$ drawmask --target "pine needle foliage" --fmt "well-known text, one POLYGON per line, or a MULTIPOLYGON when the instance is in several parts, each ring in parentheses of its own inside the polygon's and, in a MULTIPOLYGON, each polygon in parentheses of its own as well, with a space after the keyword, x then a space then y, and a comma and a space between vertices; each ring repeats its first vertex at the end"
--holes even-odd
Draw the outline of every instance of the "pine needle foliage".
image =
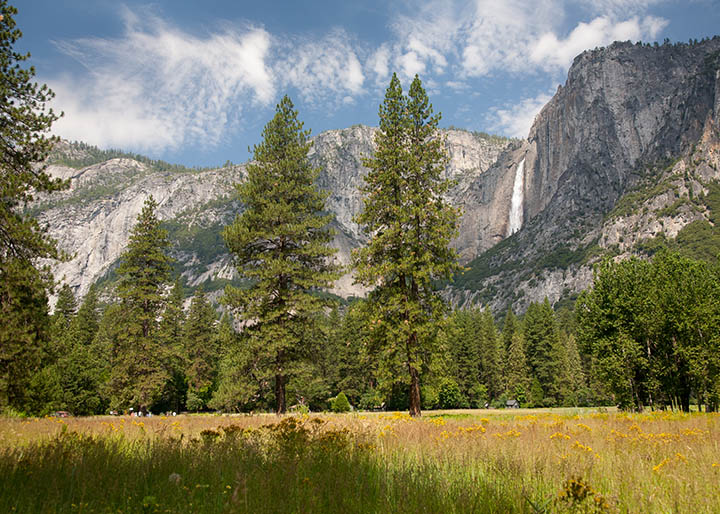
POLYGON ((35 75, 35 67, 23 68, 22 64, 30 56, 16 51, 12 48, 22 35, 13 17, 18 11, 4 1, 0 1, 0 208, 0 260, 17 259, 28 261, 40 257, 59 257, 54 241, 47 237, 44 230, 35 219, 22 212, 22 208, 39 193, 48 193, 67 187, 67 182, 51 177, 39 163, 45 160, 56 140, 46 135, 52 124, 60 117, 51 109, 47 109, 46 104, 55 96, 46 85, 39 85, 31 80, 35 75))
POLYGON ((165 292, 170 280, 171 260, 165 253, 169 245, 167 234, 156 215, 157 203, 151 195, 146 201, 136 223, 131 232, 127 248, 117 269, 120 280, 116 290, 123 306, 123 317, 119 320, 124 329, 115 340, 113 352, 115 357, 111 376, 112 406, 121 409, 132 406, 146 409, 158 400, 169 377, 169 373, 166 367, 166 349, 162 344, 158 320, 167 302, 165 292))
POLYGON ((239 317, 246 325, 249 343, 266 364, 261 381, 274 381, 276 412, 281 413, 286 411, 285 386, 295 370, 293 365, 306 356, 305 338, 314 322, 314 315, 327 303, 314 292, 330 287, 339 274, 339 268, 331 261, 336 250, 329 246, 333 236, 329 226, 333 216, 325 212, 326 193, 318 191, 315 184, 319 171, 310 165, 307 156, 312 144, 291 101, 286 95, 276 107, 276 113, 263 130, 263 141, 254 147, 254 160, 248 167, 246 180, 237 186, 238 195, 245 209, 223 233, 227 246, 234 255, 239 275, 250 282, 249 289, 243 290, 230 286, 226 288, 224 302, 238 311, 239 317))
POLYGON ((62 257, 53 240, 48 237, 44 228, 22 209, 38 194, 48 193, 65 188, 68 182, 52 178, 39 163, 44 161, 56 139, 46 136, 53 122, 60 117, 45 106, 54 96, 47 86, 33 82, 35 71, 34 67, 25 68, 24 63, 30 56, 15 51, 14 46, 22 35, 14 20, 17 10, 5 1, 0 0, 0 316, 2 323, 0 334, 0 411, 10 408, 21 408, 30 375, 38 371, 47 354, 45 347, 48 339, 48 311, 46 291, 51 290, 53 283, 48 268, 38 269, 36 263, 38 258, 55 258, 62 257))
POLYGON ((410 380, 410 414, 420 416, 420 373, 423 357, 429 355, 434 340, 435 328, 445 309, 444 302, 434 291, 433 284, 437 279, 450 278, 459 269, 455 252, 448 244, 456 234, 459 211, 451 206, 443 196, 453 184, 442 177, 447 160, 442 139, 438 137, 439 114, 435 115, 419 77, 413 80, 407 96, 403 95, 400 81, 394 73, 379 111, 380 123, 375 138, 376 150, 373 156, 363 161, 369 169, 362 191, 365 195, 364 210, 356 219, 370 239, 368 244, 354 253, 355 279, 368 286, 375 286, 371 298, 384 325, 386 346, 383 353, 385 364, 396 376, 406 370, 410 380))

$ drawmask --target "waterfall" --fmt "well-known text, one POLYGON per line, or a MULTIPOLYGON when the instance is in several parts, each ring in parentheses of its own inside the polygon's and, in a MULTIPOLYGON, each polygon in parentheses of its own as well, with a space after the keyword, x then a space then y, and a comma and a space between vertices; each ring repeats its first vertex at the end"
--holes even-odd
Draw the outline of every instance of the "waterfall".
POLYGON ((516 171, 510 208, 508 228, 508 236, 509 236, 516 232, 521 228, 523 221, 523 205, 524 183, 524 168, 525 158, 518 164, 516 171))

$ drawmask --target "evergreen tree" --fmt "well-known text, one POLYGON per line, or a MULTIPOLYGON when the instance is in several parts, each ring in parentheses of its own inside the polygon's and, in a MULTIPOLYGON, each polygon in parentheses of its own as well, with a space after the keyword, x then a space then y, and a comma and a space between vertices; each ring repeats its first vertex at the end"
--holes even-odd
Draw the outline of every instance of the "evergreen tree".
POLYGON ((524 326, 524 335, 527 358, 532 377, 536 382, 533 388, 534 393, 533 402, 536 406, 551 406, 560 404, 560 396, 557 381, 560 372, 562 360, 562 350, 555 322, 554 313, 547 297, 542 304, 531 303, 525 313, 524 326))
POLYGON ((92 343, 98 330, 99 320, 97 309, 97 296, 95 286, 91 286, 75 316, 71 320, 69 326, 60 333, 56 333, 54 337, 63 341, 58 345, 64 349, 58 356, 54 366, 59 376, 58 380, 62 393, 59 398, 62 408, 78 415, 100 414, 105 406, 100 391, 102 384, 106 378, 105 372, 107 363, 102 360, 103 356, 95 352, 92 343))
POLYGON ((383 353, 385 365, 393 376, 409 375, 409 409, 412 416, 419 416, 421 411, 420 378, 424 357, 432 354, 437 322, 444 312, 444 301, 432 290, 435 279, 448 278, 458 269, 455 252, 448 245, 455 234, 458 212, 444 200, 443 195, 450 186, 450 182, 442 178, 446 158, 442 140, 436 135, 440 115, 435 115, 418 77, 414 79, 407 98, 403 94, 399 80, 394 73, 379 112, 380 126, 375 138, 377 149, 373 157, 363 161, 369 169, 362 191, 365 195, 363 212, 356 219, 370 239, 367 245, 354 253, 357 280, 375 289, 370 294, 384 324, 386 349, 383 353))
POLYGON ((180 278, 177 278, 171 291, 163 312, 160 324, 160 335, 165 352, 166 360, 163 364, 170 377, 163 392, 159 407, 163 411, 172 411, 179 412, 185 409, 188 387, 185 373, 188 359, 186 348, 184 341, 183 328, 185 321, 183 289, 180 278))
POLYGON ((216 380, 219 355, 218 340, 215 327, 216 313, 212 306, 207 300, 204 293, 200 292, 193 298, 187 318, 184 325, 184 339, 187 362, 186 374, 188 386, 187 395, 187 408, 192 411, 198 411, 206 408, 213 392, 216 380))
POLYGON ((48 323, 47 291, 52 289, 52 279, 47 268, 39 270, 34 266, 37 258, 60 258, 55 245, 35 219, 22 210, 36 193, 49 193, 66 187, 67 183, 50 177, 39 163, 44 162, 56 139, 45 136, 58 116, 50 109, 46 111, 46 103, 52 99, 53 93, 45 86, 32 82, 35 72, 34 67, 24 68, 23 63, 30 55, 15 52, 13 46, 22 35, 14 20, 17 10, 2 0, 0 6, 0 110, 2 114, 0 126, 0 245, 0 316, 2 323, 0 334, 0 412, 8 408, 23 409, 25 395, 30 377, 40 369, 47 357, 48 323))
POLYGON ((66 283, 60 288, 54 314, 54 318, 57 318, 61 316, 64 318, 64 328, 66 328, 72 320, 76 313, 77 309, 77 303, 71 287, 66 283))
POLYGON ((448 370, 463 397, 474 407, 478 407, 477 388, 481 383, 480 376, 481 367, 480 356, 481 345, 479 341, 481 335, 478 331, 479 325, 475 319, 478 311, 458 310, 451 314, 446 330, 449 354, 448 370))
POLYGON ((73 321, 75 326, 74 331, 76 333, 77 343, 85 346, 89 346, 95 337, 99 327, 100 317, 96 286, 92 285, 83 299, 83 301, 73 321))
POLYGON ((276 413, 286 412, 286 383, 297 370, 297 365, 308 353, 306 335, 315 321, 315 315, 326 303, 314 292, 329 287, 338 276, 338 268, 331 261, 335 251, 330 245, 332 234, 328 226, 332 217, 324 212, 326 193, 319 192, 314 183, 319 171, 310 165, 307 154, 312 144, 289 98, 285 96, 277 106, 275 117, 264 127, 262 143, 254 147, 254 162, 247 167, 247 179, 236 187, 245 210, 222 234, 233 255, 240 275, 249 281, 249 290, 226 287, 224 302, 236 310, 243 321, 253 353, 263 359, 262 380, 273 379, 276 413))
POLYGON ((263 360, 248 342, 248 334, 238 334, 233 330, 231 318, 226 313, 220 321, 219 335, 221 354, 219 363, 218 386, 208 404, 209 408, 232 412, 251 411, 260 407, 265 407, 264 400, 270 387, 266 369, 262 368, 263 360))
POLYGON ((48 344, 50 328, 46 290, 48 284, 47 279, 36 269, 17 259, 0 262, 0 315, 2 319, 2 328, 0 332, 0 411, 10 408, 24 411, 26 391, 30 378, 46 364, 51 362, 48 344))
POLYGON ((519 401, 521 405, 526 405, 530 397, 530 384, 529 371, 527 365, 523 337, 521 331, 514 331, 512 337, 508 350, 508 354, 506 368, 507 393, 510 397, 519 401))
POLYGON ((562 356, 563 360, 561 365, 562 373, 562 378, 560 382, 560 395, 564 406, 582 406, 586 404, 588 393, 586 389, 585 374, 578 348, 574 335, 561 332, 560 339, 563 350, 562 356))
POLYGON ((165 252, 169 245, 167 231, 162 228, 155 212, 157 205, 151 195, 146 201, 131 232, 127 248, 117 269, 120 280, 117 288, 124 314, 120 320, 123 328, 114 342, 111 382, 112 406, 119 409, 134 406, 146 411, 159 399, 169 377, 168 372, 164 365, 167 353, 159 333, 158 319, 165 306, 165 289, 169 282, 170 259, 165 252))
POLYGON ((480 337, 477 339, 479 346, 480 381, 485 386, 489 399, 492 400, 499 398, 503 392, 502 376, 503 360, 503 353, 501 349, 502 344, 490 309, 486 309, 478 312, 479 333, 480 337))
MULTIPOLYGON (((66 187, 67 183, 47 174, 44 167, 38 167, 46 158, 56 140, 45 135, 58 117, 52 109, 46 110, 45 105, 55 96, 46 86, 31 82, 36 72, 33 66, 26 69, 21 66, 30 55, 16 52, 12 47, 22 35, 14 20, 17 10, 2 0, 0 4, 0 104, 2 111, 2 122, 0 126, 0 211, 0 263, 16 259, 28 264, 38 257, 56 258, 58 254, 54 241, 50 240, 34 218, 22 211, 22 207, 33 199, 35 194, 52 192, 66 187)), ((0 273, 0 282, 5 280, 0 273)))

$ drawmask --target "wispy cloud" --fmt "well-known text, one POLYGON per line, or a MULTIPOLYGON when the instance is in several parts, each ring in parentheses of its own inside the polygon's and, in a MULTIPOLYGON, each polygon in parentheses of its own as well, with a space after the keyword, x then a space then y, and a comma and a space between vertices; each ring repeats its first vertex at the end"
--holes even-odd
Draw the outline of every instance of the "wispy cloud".
POLYGON ((491 129, 497 133, 508 136, 513 137, 523 138, 527 136, 536 116, 547 102, 552 98, 552 92, 545 92, 531 98, 527 98, 515 103, 492 109, 488 117, 491 129))
POLYGON ((275 91, 273 71, 266 65, 272 37, 262 28, 246 27, 240 30, 227 30, 201 38, 183 32, 152 15, 141 16, 124 9, 125 33, 121 39, 84 39, 58 45, 61 49, 84 64, 88 70, 85 76, 64 76, 48 81, 57 94, 56 103, 67 114, 54 126, 57 132, 70 139, 79 139, 103 146, 115 146, 155 150, 174 148, 192 141, 212 145, 219 142, 225 130, 237 124, 241 119, 243 106, 251 103, 266 104, 274 98, 275 91))
POLYGON ((316 40, 295 41, 289 40, 281 43, 282 51, 278 53, 286 57, 277 59, 273 65, 279 82, 285 86, 293 87, 298 91, 305 101, 312 102, 342 99, 349 95, 357 95, 362 93, 365 79, 363 68, 356 52, 354 43, 349 35, 343 30, 335 29, 326 36, 316 40))
POLYGON ((620 22, 615 22, 607 17, 597 17, 589 23, 579 23, 575 29, 564 39, 560 39, 553 33, 547 32, 540 37, 530 52, 530 60, 536 65, 548 71, 555 69, 564 70, 568 68, 575 56, 587 49, 606 45, 614 41, 639 40, 645 37, 654 38, 667 25, 667 21, 653 16, 647 16, 641 19, 636 17, 620 22))
MULTIPOLYGON (((214 146, 238 129, 252 111, 272 105, 285 90, 318 108, 338 109, 385 85, 394 70, 404 79, 420 74, 428 88, 440 88, 452 94, 463 95, 485 77, 508 73, 519 75, 545 73, 553 79, 565 71, 577 53, 618 40, 654 39, 668 22, 648 14, 649 7, 664 0, 583 0, 578 4, 588 18, 568 27, 566 13, 571 0, 504 0, 500 2, 493 0, 416 0, 405 4, 411 11, 388 21, 392 36, 387 41, 360 41, 347 29, 338 28, 310 36, 272 34, 259 25, 226 25, 202 35, 188 32, 151 13, 123 8, 124 34, 114 39, 92 38, 57 43, 57 47, 86 66, 86 74, 54 76, 46 80, 57 93, 56 105, 67 113, 53 128, 64 137, 83 140, 97 145, 160 151, 187 145, 214 146)), ((509 135, 527 135, 528 122, 549 96, 545 93, 511 106, 501 106, 493 111, 493 126, 509 135)))

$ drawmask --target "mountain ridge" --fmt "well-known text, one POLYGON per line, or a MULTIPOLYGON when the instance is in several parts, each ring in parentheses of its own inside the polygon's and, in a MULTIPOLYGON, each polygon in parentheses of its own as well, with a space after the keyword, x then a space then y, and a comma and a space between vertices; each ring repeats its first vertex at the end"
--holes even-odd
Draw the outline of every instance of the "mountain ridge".
MULTIPOLYGON (((499 312, 511 304, 520 309, 547 296, 553 303, 566 300, 591 283, 593 263, 606 256, 647 255, 647 240, 663 235, 670 243, 686 226, 715 219, 710 206, 704 204, 718 176, 718 122, 720 110, 720 37, 694 44, 652 45, 618 43, 577 56, 564 83, 536 117, 527 139, 511 140, 454 129, 442 130, 449 156, 446 176, 458 182, 447 196, 464 210, 454 244, 469 270, 447 289, 447 296, 458 305, 482 303, 499 312), (513 226, 509 218, 515 201, 513 226), (617 207, 628 211, 618 217, 617 207)), ((206 251, 203 246, 222 244, 219 231, 241 208, 233 196, 233 184, 244 177, 245 164, 212 169, 190 169, 115 151, 90 151, 86 145, 77 145, 49 162, 52 175, 72 178, 72 189, 31 206, 74 260, 56 265, 56 276, 63 277, 81 294, 113 266, 127 238, 127 232, 146 195, 153 194, 159 204, 158 216, 169 224, 175 245, 172 251, 189 286, 233 280, 232 260, 221 247, 206 251), (113 158, 76 170, 62 163, 86 163, 105 156, 113 158), (60 207, 69 207, 70 215, 63 216, 60 207), (102 226, 110 227, 109 234, 102 234, 102 226)), ((321 170, 317 185, 329 191, 327 206, 335 215, 336 245, 341 263, 348 264, 351 249, 363 243, 365 236, 352 219, 363 206, 359 191, 365 171, 361 160, 372 153, 374 128, 358 125, 315 135, 309 157, 321 170)), ((363 294, 346 274, 333 292, 345 296, 363 294)))

